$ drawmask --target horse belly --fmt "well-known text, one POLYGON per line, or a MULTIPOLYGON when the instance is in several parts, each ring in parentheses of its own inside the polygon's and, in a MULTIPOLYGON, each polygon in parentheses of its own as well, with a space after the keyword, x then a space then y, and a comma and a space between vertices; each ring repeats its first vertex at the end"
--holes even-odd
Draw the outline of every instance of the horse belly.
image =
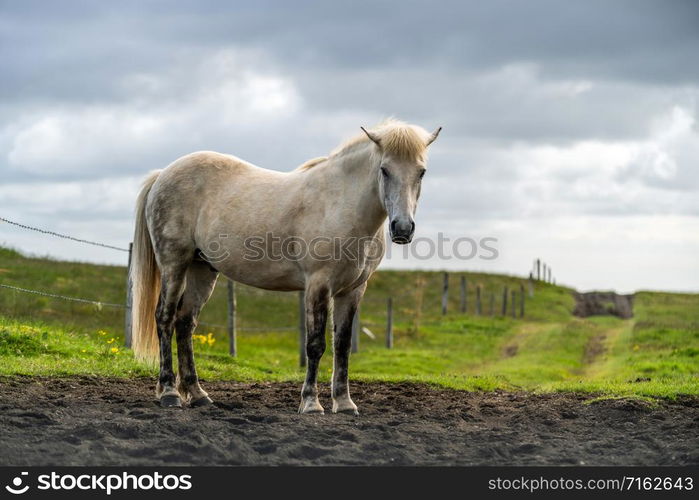
POLYGON ((236 258, 231 258, 212 264, 217 270, 230 279, 247 285, 268 290, 286 291, 303 290, 305 282, 303 274, 295 263, 287 261, 276 261, 267 259, 255 261, 236 258))

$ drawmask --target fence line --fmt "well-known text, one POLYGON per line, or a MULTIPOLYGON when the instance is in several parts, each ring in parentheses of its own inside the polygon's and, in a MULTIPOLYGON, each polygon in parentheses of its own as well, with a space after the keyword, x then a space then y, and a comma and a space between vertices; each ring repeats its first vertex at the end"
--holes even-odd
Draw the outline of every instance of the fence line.
POLYGON ((262 332, 273 331, 295 331, 297 327, 293 326, 282 326, 278 327, 237 327, 237 330, 244 331, 258 331, 262 332))
MULTIPOLYGON (((0 283, 0 288, 4 288, 25 293, 48 297, 62 300, 95 305, 99 307, 112 307, 122 309, 130 309, 124 304, 111 303, 78 297, 68 296, 14 286, 0 283)), ((296 327, 292 326, 266 327, 242 327, 238 326, 235 330, 244 331, 289 331, 296 330, 296 327)), ((224 329, 229 327, 226 325, 199 321, 198 325, 224 329)))
MULTIPOLYGON (((73 297, 13 286, 0 283, 0 287, 16 291, 69 301, 123 309, 130 310, 130 305, 119 304, 104 302, 78 297, 73 297)), ((269 327, 243 327, 235 325, 231 333, 231 323, 226 325, 201 321, 198 325, 229 330, 229 340, 235 343, 236 331, 292 331, 297 329, 291 326, 269 327)), ((385 301, 387 307, 386 314, 386 347, 390 349, 393 345, 393 302, 395 298, 414 295, 408 291, 397 295, 389 296, 383 299, 374 298, 372 302, 380 300, 385 301)), ((359 351, 359 342, 360 322, 366 326, 379 327, 379 324, 360 321, 358 313, 357 312, 352 324, 352 347, 354 352, 359 351)), ((303 292, 299 292, 300 316, 299 326, 300 334, 300 361, 303 366, 305 359, 305 349, 301 339, 305 338, 305 320, 302 307, 303 301, 303 292)), ((443 308, 448 301, 448 273, 444 273, 442 303, 442 314, 446 313, 443 308)), ((481 315, 481 303, 480 299, 481 285, 476 286, 476 315, 481 315)), ((524 286, 520 284, 520 317, 524 317, 524 303, 525 299, 524 286)), ((512 317, 516 319, 516 290, 511 290, 512 295, 510 303, 512 317)), ((506 315, 507 309, 508 287, 504 286, 503 291, 502 316, 506 315)), ((491 293, 491 315, 493 314, 494 294, 491 293)), ((464 285, 463 294, 461 300, 465 298, 466 287, 464 285)), ((124 339, 130 341, 130 331, 124 339)), ((229 302, 232 295, 229 293, 229 302)), ((235 351, 230 353, 235 356, 235 351)))
POLYGON ((18 287, 4 284, 0 284, 0 287, 17 291, 64 300, 69 301, 92 304, 101 307, 112 307, 126 309, 126 305, 97 301, 89 299, 66 296, 35 290, 18 287))
MULTIPOLYGON (((304 292, 299 292, 299 327, 291 326, 267 327, 242 327, 237 325, 234 317, 236 308, 235 297, 237 293, 233 284, 229 279, 228 288, 228 325, 204 322, 199 322, 198 325, 215 328, 227 329, 231 346, 230 354, 235 356, 235 331, 292 331, 298 328, 300 335, 300 360, 302 367, 305 362, 305 350, 304 346, 305 332, 304 292)), ((72 297, 19 287, 11 285, 0 284, 2 288, 68 301, 122 309, 126 310, 125 327, 126 325, 125 340, 130 348, 131 333, 129 312, 131 308, 130 295, 131 282, 127 280, 127 304, 118 304, 98 301, 80 297, 72 297)), ((386 304, 386 348, 393 348, 393 310, 394 300, 406 297, 416 297, 416 291, 409 289, 397 294, 391 294, 387 297, 371 297, 362 302, 382 302, 386 304)), ((25 229, 77 242, 129 253, 129 269, 131 261, 131 243, 128 249, 75 237, 26 225, 1 217, 0 221, 25 229)), ((543 262, 543 276, 541 272, 542 263, 540 259, 535 259, 534 268, 529 274, 528 284, 529 296, 533 296, 534 274, 537 280, 555 284, 550 267, 543 262)), ((506 284, 503 288, 502 311, 503 318, 507 315, 509 298, 512 319, 517 317, 517 293, 515 289, 511 289, 511 298, 506 284)), ((352 352, 358 352, 360 324, 377 328, 382 325, 360 321, 358 309, 352 323, 352 352)), ((447 315, 449 303, 449 273, 444 271, 442 280, 441 307, 442 316, 447 315)), ((468 285, 465 276, 461 275, 459 300, 461 313, 467 313, 468 285)), ((524 317, 525 301, 524 284, 519 285, 519 317, 524 317)), ((482 315, 481 291, 483 287, 479 283, 476 287, 476 316, 482 315)), ((490 315, 494 316, 495 294, 490 291, 490 315)), ((245 293, 250 296, 259 295, 256 293, 245 293)), ((418 308, 422 310, 422 299, 418 308)))
POLYGON ((86 244, 102 247, 125 252, 129 252, 129 249, 98 242, 83 239, 63 234, 48 230, 38 228, 20 223, 1 217, 0 216, 0 221, 25 229, 34 231, 45 234, 86 244))
MULTIPOLYGON (((294 331, 298 328, 294 326, 265 327, 242 327, 236 325, 235 330, 238 331, 264 332, 275 331, 294 331)), ((227 329, 230 327, 227 325, 212 323, 202 321, 198 321, 197 324, 201 326, 205 326, 214 328, 227 329)))
POLYGON ((556 285, 556 280, 552 272, 552 269, 550 265, 544 262, 539 258, 534 260, 532 269, 529 273, 529 278, 530 282, 535 280, 556 285))

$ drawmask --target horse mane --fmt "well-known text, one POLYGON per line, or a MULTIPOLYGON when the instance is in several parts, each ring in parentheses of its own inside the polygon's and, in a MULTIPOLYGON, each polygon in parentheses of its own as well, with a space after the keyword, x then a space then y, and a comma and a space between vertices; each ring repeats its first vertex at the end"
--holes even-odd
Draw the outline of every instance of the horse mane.
MULTIPOLYGON (((424 158, 426 154, 426 145, 429 133, 419 126, 409 124, 389 117, 370 129, 372 134, 379 138, 382 149, 392 155, 402 159, 414 160, 420 158, 424 158)), ((332 157, 336 157, 354 150, 358 146, 371 142, 367 135, 362 132, 344 142, 331 152, 330 157, 321 157, 308 160, 295 170, 302 171, 310 169, 332 157)))
MULTIPOLYGON (((419 126, 409 124, 392 118, 387 118, 369 130, 374 136, 378 137, 382 149, 390 154, 399 158, 412 160, 424 157, 426 152, 426 145, 429 135, 429 133, 419 126)), ((343 143, 332 152, 331 156, 339 155, 353 149, 357 145, 371 142, 367 135, 362 132, 351 138, 343 143)))

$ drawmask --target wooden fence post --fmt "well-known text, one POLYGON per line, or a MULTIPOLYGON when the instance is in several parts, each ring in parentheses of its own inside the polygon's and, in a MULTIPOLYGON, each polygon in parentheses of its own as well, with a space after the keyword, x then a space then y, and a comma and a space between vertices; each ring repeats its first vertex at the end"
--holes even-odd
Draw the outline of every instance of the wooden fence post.
POLYGON ((359 329, 360 323, 359 316, 360 312, 358 307, 352 320, 351 343, 351 353, 357 353, 359 349, 359 329))
POLYGON ((520 283, 520 318, 523 318, 525 313, 525 294, 524 285, 520 283))
POLYGON ((447 315, 448 299, 449 277, 448 273, 446 271, 443 276, 443 280, 442 303, 442 315, 447 315))
POLYGON ((387 302, 387 315, 386 338, 386 347, 390 350, 393 346, 393 314, 392 297, 388 297, 387 302))
POLYGON ((481 285, 477 285, 476 292, 476 313, 479 317, 480 316, 482 312, 481 303, 481 285))
POLYGON ((495 295, 492 291, 490 294, 489 314, 492 318, 494 316, 495 312, 495 295))
POLYGON ((533 297, 534 293, 533 278, 533 274, 531 271, 529 274, 528 285, 528 289, 529 297, 533 297))
POLYGON ((508 291, 508 287, 504 286, 503 292, 502 307, 502 316, 506 316, 507 311, 508 291))
POLYGON ((543 269, 542 276, 542 280, 545 282, 547 282, 548 273, 547 268, 547 264, 545 263, 542 265, 543 269))
POLYGON ((131 268, 133 243, 130 243, 128 253, 126 292, 125 326, 124 339, 126 348, 132 348, 132 307, 133 303, 132 288, 132 283, 130 274, 131 268))
POLYGON ((516 303, 516 292, 514 288, 511 292, 511 314, 512 318, 516 318, 516 308, 517 310, 516 303))
POLYGON ((541 277, 541 263, 539 258, 537 258, 536 261, 536 277, 537 281, 540 281, 541 277))
POLYGON ((299 363, 301 367, 305 367, 307 363, 306 348, 306 329, 305 306, 305 292, 300 290, 299 295, 298 313, 299 315, 299 363))
POLYGON ((227 283, 228 301, 228 323, 227 325, 228 329, 229 351, 230 356, 235 357, 237 356, 236 320, 236 304, 235 285, 233 281, 229 279, 227 283))
POLYGON ((465 276, 461 276, 460 283, 460 307, 461 313, 467 313, 467 281, 465 276))

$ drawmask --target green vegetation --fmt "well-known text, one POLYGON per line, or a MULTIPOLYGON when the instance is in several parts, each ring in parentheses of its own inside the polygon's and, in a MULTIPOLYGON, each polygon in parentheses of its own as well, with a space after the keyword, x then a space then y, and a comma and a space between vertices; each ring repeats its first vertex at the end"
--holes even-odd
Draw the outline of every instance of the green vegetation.
MULTIPOLYGON (((376 336, 374 340, 362 334, 360 352, 352 356, 352 380, 414 380, 467 390, 518 389, 541 391, 586 391, 609 397, 674 397, 684 394, 699 395, 699 295, 642 292, 636 295, 634 320, 624 320, 612 317, 572 318, 573 299, 569 289, 540 283, 535 286, 534 297, 527 297, 525 319, 500 316, 503 285, 518 291, 526 282, 514 277, 473 273, 451 273, 449 315, 441 316, 442 273, 434 272, 380 271, 373 276, 361 311, 362 324, 376 336), (390 351, 384 347, 386 297, 394 297, 395 348, 390 351), (465 276, 469 285, 468 314, 459 313, 459 276, 465 276), (475 285, 482 286, 482 316, 475 315, 475 285), (495 314, 490 316, 491 293, 495 314)), ((155 368, 136 363, 122 342, 124 310, 65 301, 0 289, 0 374, 154 376, 155 368)), ((302 380, 302 371, 298 368, 297 295, 268 292, 237 285, 239 357, 229 358, 225 329, 201 324, 194 342, 200 375, 205 379, 221 378, 249 381, 302 380)), ((26 257, 7 249, 0 249, 0 283, 116 303, 124 302, 125 269, 121 267, 62 262, 26 257)), ((221 326, 226 323, 226 285, 222 279, 200 320, 221 326)), ((326 355, 321 366, 322 380, 329 381, 332 356, 326 355)))

